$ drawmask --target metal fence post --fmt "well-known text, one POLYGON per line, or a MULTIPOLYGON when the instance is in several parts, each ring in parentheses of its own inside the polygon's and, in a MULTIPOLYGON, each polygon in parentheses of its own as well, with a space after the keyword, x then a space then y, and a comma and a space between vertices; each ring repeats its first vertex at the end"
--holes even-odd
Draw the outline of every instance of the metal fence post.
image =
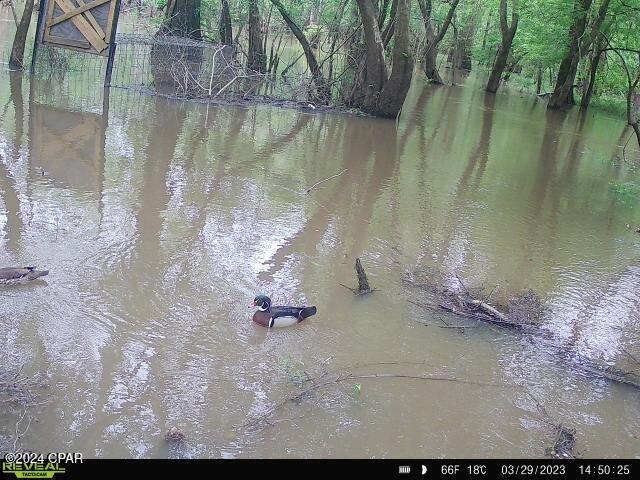
POLYGON ((114 16, 112 23, 111 35, 109 43, 109 48, 108 57, 105 74, 104 84, 104 88, 110 87, 114 60, 116 48, 116 43, 115 41, 119 15, 120 7, 121 0, 116 0, 114 16))
POLYGON ((32 76, 35 72, 36 61, 39 43, 40 43, 42 34, 42 29, 45 19, 46 5, 48 2, 48 0, 40 0, 39 5, 38 19, 37 23, 36 32, 32 54, 31 65, 30 69, 30 73, 32 76))

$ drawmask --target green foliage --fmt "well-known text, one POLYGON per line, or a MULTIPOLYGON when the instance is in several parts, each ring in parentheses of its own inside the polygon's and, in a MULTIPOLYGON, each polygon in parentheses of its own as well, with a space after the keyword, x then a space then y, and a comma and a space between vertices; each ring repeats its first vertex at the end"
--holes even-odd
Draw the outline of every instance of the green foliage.
POLYGON ((618 118, 624 118, 626 114, 626 110, 627 106, 624 96, 617 96, 604 93, 592 99, 590 107, 609 114, 618 118))
POLYGON ((309 378, 307 374, 304 370, 304 363, 298 360, 294 360, 290 355, 279 360, 279 367, 285 374, 288 381, 297 387, 302 386, 309 378))
MULTIPOLYGON (((542 71, 542 91, 548 92, 553 89, 559 66, 569 47, 571 39, 570 32, 578 14, 579 0, 507 0, 507 17, 510 24, 514 8, 519 17, 518 28, 513 42, 510 62, 517 57, 520 69, 509 78, 509 84, 523 90, 535 91, 537 74, 542 71)), ((596 46, 607 49, 601 56, 592 99, 593 106, 620 117, 625 118, 625 100, 629 87, 629 81, 640 69, 640 60, 635 50, 640 49, 640 0, 610 0, 607 16, 595 36, 596 46)), ((443 65, 452 50, 454 39, 465 42, 470 47, 473 61, 480 70, 489 70, 501 41, 499 12, 500 0, 461 0, 455 12, 452 24, 438 47, 443 59, 438 64, 443 65)), ((322 42, 335 32, 342 32, 338 45, 348 45, 347 37, 359 21, 357 5, 354 0, 281 0, 288 13, 308 38, 317 38, 320 51, 327 53, 329 44, 322 42)), ((205 38, 215 40, 219 37, 220 0, 201 0, 202 26, 205 38)), ((272 38, 275 32, 288 32, 288 28, 270 0, 258 0, 261 17, 272 38)), ((230 6, 234 36, 241 30, 240 42, 245 42, 248 2, 230 0, 230 6)), ((420 50, 424 44, 424 26, 417 0, 413 0, 410 25, 413 48, 420 50)), ((589 77, 592 47, 590 43, 582 54, 576 79, 575 97, 580 96, 589 77)), ((431 16, 434 29, 438 32, 449 12, 452 0, 431 0, 432 10, 431 16)), ((603 0, 593 0, 587 19, 587 28, 582 40, 591 38, 593 24, 603 0)), ((164 14, 168 0, 141 0, 143 6, 154 6, 157 18, 150 18, 150 24, 156 23, 164 14)), ((386 5, 385 27, 390 22, 392 1, 373 0, 378 7, 386 5)), ((347 52, 339 52, 336 62, 344 62, 347 52)), ((421 51, 414 51, 415 57, 420 59, 421 51)), ((389 55, 394 41, 388 47, 389 55)))
POLYGON ((629 205, 631 204, 635 204, 640 194, 640 185, 633 182, 610 182, 610 190, 618 201, 629 205))
POLYGON ((353 394, 354 398, 359 398, 361 394, 362 386, 362 385, 358 383, 353 385, 353 394))

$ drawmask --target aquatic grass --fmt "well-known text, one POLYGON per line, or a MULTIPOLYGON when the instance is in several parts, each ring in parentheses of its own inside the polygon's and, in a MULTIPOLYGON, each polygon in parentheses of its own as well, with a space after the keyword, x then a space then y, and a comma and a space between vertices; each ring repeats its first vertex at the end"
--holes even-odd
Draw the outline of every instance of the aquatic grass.
POLYGON ((287 381, 297 387, 301 387, 309 380, 309 376, 304 369, 305 365, 302 361, 296 360, 289 355, 278 361, 280 368, 287 377, 287 381))
POLYGON ((594 109, 621 119, 626 119, 626 102, 624 97, 617 97, 606 95, 592 97, 590 108, 594 109))
POLYGON ((616 199, 622 203, 630 205, 635 202, 640 194, 640 185, 633 182, 619 182, 613 181, 609 183, 609 189, 612 193, 616 199))

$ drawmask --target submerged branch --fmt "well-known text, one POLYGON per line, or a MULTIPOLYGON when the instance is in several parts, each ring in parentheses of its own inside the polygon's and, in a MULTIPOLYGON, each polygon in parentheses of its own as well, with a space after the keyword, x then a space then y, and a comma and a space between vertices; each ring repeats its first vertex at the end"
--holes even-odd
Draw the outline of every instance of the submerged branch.
POLYGON ((310 193, 314 188, 323 183, 327 181, 340 176, 348 170, 346 168, 339 173, 324 179, 314 184, 306 190, 306 193, 310 193))

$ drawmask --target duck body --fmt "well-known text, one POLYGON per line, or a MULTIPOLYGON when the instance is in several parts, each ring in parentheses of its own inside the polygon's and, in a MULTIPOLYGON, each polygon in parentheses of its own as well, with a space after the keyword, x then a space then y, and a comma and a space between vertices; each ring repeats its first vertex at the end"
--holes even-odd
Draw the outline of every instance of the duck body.
POLYGON ((49 271, 45 270, 41 271, 35 269, 35 267, 10 267, 6 268, 0 268, 0 284, 8 285, 15 284, 26 283, 37 279, 44 276, 48 275, 49 271))
POLYGON ((305 306, 301 307, 285 306, 271 306, 271 300, 265 296, 257 296, 254 300, 253 306, 257 306, 260 308, 254 313, 252 321, 260 325, 269 328, 276 328, 292 326, 315 314, 317 310, 315 306, 305 306))

